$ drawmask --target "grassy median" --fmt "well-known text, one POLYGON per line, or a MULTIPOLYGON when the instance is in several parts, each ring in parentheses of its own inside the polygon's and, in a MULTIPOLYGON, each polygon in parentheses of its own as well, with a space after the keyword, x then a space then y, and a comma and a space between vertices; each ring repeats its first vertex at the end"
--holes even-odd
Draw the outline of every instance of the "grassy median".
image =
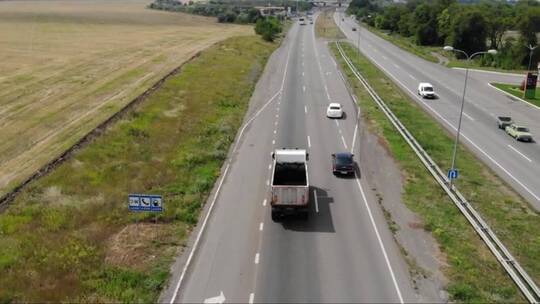
MULTIPOLYGON (((423 219, 424 228, 436 238, 445 256, 443 263, 447 265, 444 270, 449 281, 447 287, 451 300, 461 302, 523 302, 524 298, 490 252, 418 159, 414 153, 393 127, 361 85, 352 74, 337 51, 335 44, 331 44, 331 48, 347 77, 351 86, 358 98, 364 118, 368 121, 368 126, 382 137, 390 152, 400 165, 404 175, 404 186, 403 199, 406 205, 423 219)), ((470 152, 463 148, 459 148, 457 166, 461 170, 457 186, 490 225, 496 233, 536 282, 540 282, 540 245, 539 214, 529 207, 526 201, 518 195, 470 152)), ((342 43, 344 50, 364 76, 402 122, 443 170, 449 168, 453 138, 430 116, 404 93, 366 58, 358 55, 356 48, 349 44, 342 43)))
POLYGON ((93 302, 155 302, 169 273, 169 266, 198 217, 200 211, 215 181, 246 110, 250 96, 268 58, 278 44, 265 42, 252 35, 228 39, 211 47, 183 66, 179 72, 165 81, 161 87, 127 113, 118 121, 48 175, 28 185, 0 217, 0 302, 88 301, 93 302), (127 211, 127 193, 154 193, 163 195, 165 211, 156 218, 150 214, 135 214, 127 211))
POLYGON ((341 39, 345 38, 344 34, 336 27, 334 21, 333 17, 334 15, 335 9, 324 9, 318 17, 315 23, 315 30, 316 36, 329 39, 341 39))
POLYGON ((506 84, 496 83, 492 83, 490 84, 512 95, 532 104, 540 107, 540 90, 538 87, 536 90, 535 98, 524 98, 524 94, 522 90, 520 90, 519 85, 506 84))

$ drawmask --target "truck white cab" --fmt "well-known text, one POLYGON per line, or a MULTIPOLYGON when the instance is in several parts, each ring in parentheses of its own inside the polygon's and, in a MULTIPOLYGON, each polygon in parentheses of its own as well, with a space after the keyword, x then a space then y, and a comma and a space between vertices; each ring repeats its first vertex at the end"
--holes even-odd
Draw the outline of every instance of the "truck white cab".
POLYGON ((273 160, 273 167, 271 187, 271 196, 272 220, 276 221, 285 214, 296 214, 307 220, 308 215, 309 191, 309 181, 307 163, 309 155, 306 150, 298 149, 278 149, 272 154, 273 160))

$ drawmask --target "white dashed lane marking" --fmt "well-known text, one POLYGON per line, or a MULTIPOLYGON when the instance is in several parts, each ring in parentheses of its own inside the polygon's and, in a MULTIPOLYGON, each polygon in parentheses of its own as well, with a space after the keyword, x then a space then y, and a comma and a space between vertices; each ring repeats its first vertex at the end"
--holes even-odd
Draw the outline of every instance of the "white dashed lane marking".
POLYGON ((533 161, 518 150, 512 146, 510 145, 508 145, 508 147, 521 156, 527 160, 527 161, 531 162, 533 161))

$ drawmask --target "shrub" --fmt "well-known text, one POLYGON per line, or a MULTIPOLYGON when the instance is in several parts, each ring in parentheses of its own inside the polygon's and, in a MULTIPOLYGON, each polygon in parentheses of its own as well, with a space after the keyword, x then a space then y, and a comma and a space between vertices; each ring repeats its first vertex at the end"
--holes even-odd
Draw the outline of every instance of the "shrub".
POLYGON ((282 31, 282 27, 280 23, 276 18, 272 17, 268 17, 264 19, 260 19, 256 22, 255 29, 255 33, 262 36, 263 39, 267 41, 272 41, 275 39, 276 35, 282 31))

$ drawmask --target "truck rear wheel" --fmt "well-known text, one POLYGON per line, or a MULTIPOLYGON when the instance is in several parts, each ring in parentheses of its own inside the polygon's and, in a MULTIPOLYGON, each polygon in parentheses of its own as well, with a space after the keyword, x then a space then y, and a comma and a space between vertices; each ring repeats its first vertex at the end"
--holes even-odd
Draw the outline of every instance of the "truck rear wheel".
POLYGON ((279 221, 280 215, 278 211, 276 211, 272 210, 271 213, 271 215, 272 221, 276 222, 279 221))

